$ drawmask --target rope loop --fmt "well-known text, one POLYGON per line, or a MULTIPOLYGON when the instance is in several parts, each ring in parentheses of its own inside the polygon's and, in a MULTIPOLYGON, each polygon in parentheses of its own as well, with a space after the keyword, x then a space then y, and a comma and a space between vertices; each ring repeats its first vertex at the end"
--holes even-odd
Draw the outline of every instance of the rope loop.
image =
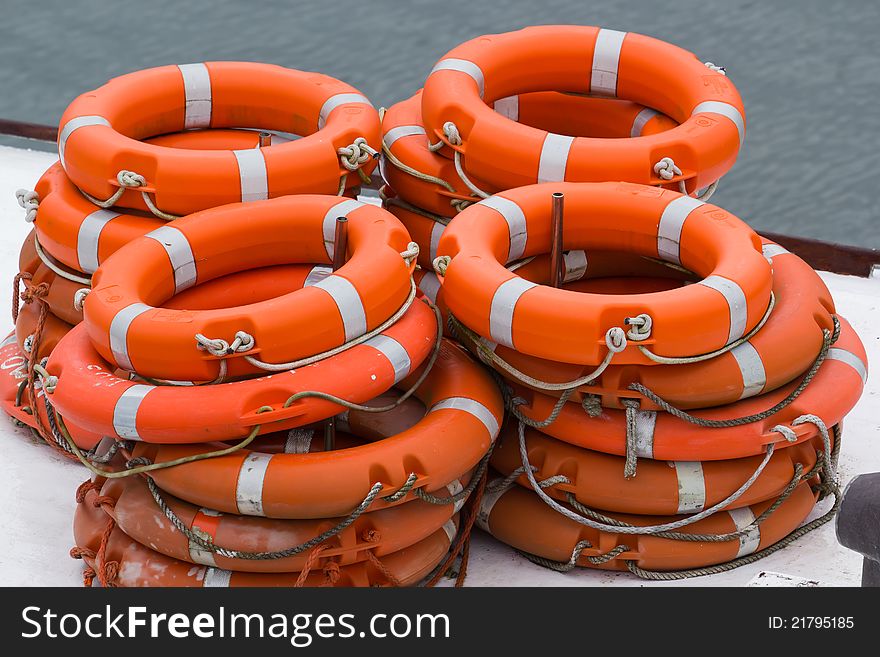
POLYGON ((35 221, 40 201, 39 196, 35 190, 19 189, 15 193, 18 204, 26 211, 25 222, 32 223, 35 221))
POLYGON ((359 169, 368 161, 378 156, 378 152, 369 145, 364 137, 357 137, 352 144, 346 147, 341 147, 336 150, 340 158, 340 163, 348 170, 352 172, 359 169))
POLYGON ((672 158, 666 157, 662 157, 653 167, 654 173, 664 180, 670 180, 675 176, 683 175, 681 169, 677 166, 672 158))
POLYGON ((650 315, 644 313, 633 317, 625 318, 625 324, 631 327, 626 335, 630 340, 637 341, 643 341, 649 338, 651 334, 653 321, 650 315))
POLYGON ((408 243, 406 250, 400 253, 401 257, 403 258, 407 265, 407 266, 411 266, 413 262, 417 259, 420 252, 420 248, 417 242, 412 241, 408 243))
POLYGON ((443 133, 450 145, 459 146, 463 143, 458 129, 454 122, 445 122, 443 126, 443 133))
POLYGON ((435 258, 432 263, 435 272, 440 276, 445 276, 448 266, 451 261, 451 256, 443 255, 435 258))
POLYGON ((136 188, 146 186, 146 181, 145 177, 133 171, 125 170, 120 170, 117 174, 116 179, 121 188, 136 188))
POLYGON ((605 338, 606 345, 610 353, 613 354, 619 353, 626 349, 627 345, 627 334, 619 327, 612 327, 606 331, 605 338))
POLYGON ((252 350, 255 345, 255 340, 253 336, 244 331, 237 331, 231 344, 222 338, 208 338, 200 333, 195 335, 197 346, 200 350, 203 350, 216 357, 221 357, 231 355, 237 353, 243 353, 252 350))
POLYGON ((85 299, 90 292, 90 288, 79 288, 75 293, 73 299, 73 306, 76 311, 82 312, 84 307, 84 303, 85 299))

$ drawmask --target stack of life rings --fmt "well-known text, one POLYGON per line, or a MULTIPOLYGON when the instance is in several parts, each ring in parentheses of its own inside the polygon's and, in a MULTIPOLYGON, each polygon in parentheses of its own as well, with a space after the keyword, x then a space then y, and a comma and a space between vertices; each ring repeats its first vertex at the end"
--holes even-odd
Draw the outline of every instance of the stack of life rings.
POLYGON ((454 336, 497 374, 509 415, 491 459, 493 475, 482 496, 477 525, 537 563, 562 572, 581 567, 628 571, 641 577, 662 580, 720 572, 764 557, 829 520, 837 510, 837 501, 821 516, 815 506, 826 496, 838 497, 836 470, 843 419, 861 395, 867 374, 865 350, 851 326, 837 314, 825 284, 802 259, 760 236, 738 218, 706 201, 737 158, 746 130, 741 98, 723 69, 674 46, 641 35, 591 27, 547 26, 481 37, 454 48, 432 70, 419 94, 385 111, 383 119, 384 201, 420 245, 421 288, 442 307, 454 336))
POLYGON ((359 91, 328 76, 261 64, 223 62, 162 67, 124 75, 74 100, 60 120, 59 158, 33 189, 17 193, 34 230, 21 248, 21 272, 15 279, 15 330, 3 346, 2 401, 6 413, 94 473, 77 491, 72 557, 83 559, 85 582, 111 586, 402 586, 439 579, 462 549, 462 508, 482 481, 503 417, 503 401, 489 374, 458 345, 442 337, 439 312, 412 281, 419 249, 398 219, 358 192, 375 168, 380 140, 380 115, 359 91))

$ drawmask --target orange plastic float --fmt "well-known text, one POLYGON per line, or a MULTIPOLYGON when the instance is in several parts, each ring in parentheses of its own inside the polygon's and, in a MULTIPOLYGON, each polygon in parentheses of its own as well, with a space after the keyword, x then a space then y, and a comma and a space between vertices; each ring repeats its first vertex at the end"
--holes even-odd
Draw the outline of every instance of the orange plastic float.
MULTIPOLYGON (((759 456, 723 461, 658 461, 646 459, 639 461, 638 476, 628 479, 624 477, 624 458, 570 445, 545 435, 534 429, 526 428, 525 433, 529 463, 537 468, 534 476, 538 481, 564 474, 570 482, 557 484, 544 490, 553 498, 565 502, 569 493, 586 506, 615 512, 654 515, 696 513, 715 506, 737 491, 757 470, 762 461, 759 456)), ((816 465, 817 451, 823 449, 821 440, 815 439, 786 449, 775 451, 754 483, 726 509, 753 505, 779 496, 795 477, 795 467, 799 463, 807 473, 816 465)), ((522 466, 516 422, 511 422, 504 428, 491 460, 492 467, 504 475, 509 475, 522 466)), ((523 474, 516 482, 527 488, 531 485, 523 474)))
POLYGON ((745 135, 745 114, 739 94, 729 78, 701 63, 691 52, 646 36, 586 26, 539 26, 503 34, 483 36, 454 48, 431 70, 422 93, 422 119, 431 143, 440 143, 448 157, 460 157, 466 173, 501 190, 539 182, 620 180, 651 185, 686 185, 688 194, 704 188, 721 178, 734 164, 745 135), (568 136, 534 128, 503 117, 491 107, 500 98, 537 91, 557 91, 625 99, 658 110, 680 125, 654 135, 628 139, 602 139, 568 136))
POLYGON ((233 62, 213 62, 147 69, 118 77, 101 87, 75 99, 60 118, 58 143, 60 162, 73 184, 101 201, 113 199, 112 205, 147 210, 147 201, 161 212, 182 215, 229 203, 257 200, 292 194, 337 193, 358 168, 368 174, 375 164, 372 155, 380 142, 379 116, 368 100, 353 87, 327 76, 265 64, 233 62), (269 147, 228 150, 169 148, 140 141, 160 135, 191 129, 244 127, 302 135, 301 139, 269 147))
MULTIPOLYGON (((441 217, 454 216, 461 206, 459 201, 471 202, 479 199, 457 173, 453 162, 428 148, 428 141, 421 114, 422 95, 420 91, 412 97, 389 108, 382 119, 383 148, 390 156, 383 169, 384 177, 392 189, 406 201, 441 217), (424 180, 425 175, 435 180, 424 180), (412 172, 423 174, 421 178, 412 172)), ((551 92, 512 95, 495 101, 494 108, 503 117, 542 130, 555 130, 568 135, 613 138, 653 134, 672 128, 676 125, 672 120, 655 111, 626 101, 575 96, 551 92)), ((485 183, 475 179, 472 183, 482 190, 490 187, 485 183)), ((424 244, 414 235, 416 242, 424 244)))
POLYGON ((380 562, 365 561, 344 565, 328 560, 319 568, 312 569, 301 578, 298 572, 271 573, 232 571, 213 566, 199 566, 161 554, 141 544, 123 532, 101 506, 95 506, 99 500, 94 491, 89 491, 77 507, 74 518, 74 538, 77 546, 71 552, 85 561, 89 568, 98 573, 98 580, 108 586, 135 587, 161 586, 166 587, 307 586, 405 586, 414 584, 425 578, 445 557, 455 534, 446 525, 415 544, 382 557, 380 562), (102 550, 102 536, 109 527, 109 536, 102 550))
MULTIPOLYGON (((44 250, 66 266, 90 276, 104 260, 121 247, 136 238, 164 225, 166 221, 151 214, 136 211, 97 207, 85 198, 70 180, 59 162, 50 167, 39 180, 35 188, 39 201, 34 221, 34 227, 44 250)), ((258 132, 241 130, 194 130, 150 139, 147 143, 157 146, 192 150, 253 149, 259 147, 260 137, 258 132)), ((269 135, 273 144, 289 141, 276 135, 269 135)))
POLYGON ((399 311, 412 295, 411 271, 414 266, 401 255, 408 250, 409 236, 397 219, 379 207, 330 196, 302 195, 269 200, 260 204, 235 204, 204 211, 162 227, 124 247, 98 269, 93 278, 93 289, 84 303, 85 319, 93 342, 103 358, 144 376, 177 380, 208 381, 217 378, 220 358, 225 359, 230 377, 261 372, 284 363, 332 349, 372 331, 399 311), (168 299, 187 288, 237 271, 288 263, 332 263, 335 223, 339 216, 348 217, 348 260, 340 269, 314 285, 270 301, 209 311, 179 311, 160 308, 168 299), (266 364, 262 370, 252 359, 266 364))
MULTIPOLYGON (((763 454, 771 442, 778 449, 811 440, 817 435, 817 427, 809 422, 793 424, 802 415, 816 415, 829 427, 838 424, 860 399, 867 376, 867 358, 863 345, 849 323, 840 317, 840 336, 828 352, 816 375, 800 395, 784 408, 762 420, 736 426, 708 428, 689 423, 664 412, 638 410, 635 415, 636 456, 662 460, 683 461, 726 460, 763 454), (780 432, 771 430, 779 424, 792 428, 797 441, 789 442, 780 432)), ((620 409, 602 409, 601 415, 591 418, 578 403, 566 403, 557 419, 541 430, 547 434, 576 446, 618 455, 626 455, 626 413, 620 409)), ((695 411, 693 415, 704 420, 720 420, 750 416, 774 407, 788 397, 798 386, 799 380, 770 392, 725 406, 695 411)), ((516 385, 516 394, 527 401, 519 410, 528 417, 541 421, 547 418, 558 400, 516 385)))
MULTIPOLYGON (((667 401, 680 408, 700 408, 727 404, 773 390, 797 377, 809 368, 821 349, 824 330, 833 330, 834 301, 823 281, 807 263, 776 244, 763 238, 763 253, 772 263, 775 306, 765 325, 748 341, 714 358, 692 363, 634 367, 611 365, 589 384, 580 387, 570 399, 580 402, 582 393, 600 396, 602 406, 621 408, 621 399, 637 399, 643 410, 657 410, 652 401, 628 388, 632 383, 640 383, 667 401)), ((601 252, 583 256, 585 281, 579 285, 579 291, 601 294, 645 293, 662 290, 657 263, 643 259, 634 261, 620 257, 610 263, 601 252), (620 279, 596 277, 624 271, 640 277, 620 279)), ((560 385, 587 375, 592 368, 533 357, 481 338, 479 348, 491 351, 528 377, 556 385, 557 390, 535 389, 557 397, 561 393, 560 385)), ((542 262, 536 269, 531 263, 516 273, 527 280, 546 284, 549 278, 549 265, 545 259, 535 259, 542 262)), ((686 278, 667 269, 668 282, 677 287, 686 283, 686 278)), ((464 335, 465 344, 472 349, 476 346, 468 335, 464 335)), ((523 376, 520 382, 530 385, 523 376)))
MULTIPOLYGON (((30 357, 32 351, 34 336, 39 320, 41 310, 39 301, 21 305, 15 325, 15 334, 19 347, 23 353, 30 357)), ((37 361, 50 355, 60 341, 73 327, 49 312, 46 317, 37 352, 37 361)))
POLYGON ((442 235, 437 251, 448 262, 443 280, 444 297, 450 311, 466 326, 490 340, 532 356, 571 363, 598 365, 613 351, 613 364, 655 364, 642 349, 663 357, 688 357, 715 351, 739 339, 756 327, 768 311, 772 286, 771 266, 762 254, 760 237, 740 220, 717 207, 671 191, 626 183, 561 183, 553 186, 534 185, 504 192, 479 202, 459 214, 442 235), (653 294, 605 295, 579 293, 530 283, 504 267, 508 262, 550 252, 551 192, 564 193, 566 212, 564 248, 626 252, 656 258, 687 268, 701 279, 698 284, 653 294), (628 344, 622 329, 629 325, 628 344))
POLYGON ((28 426, 35 426, 34 416, 22 410, 22 406, 27 404, 23 386, 27 378, 27 361, 18 344, 15 334, 13 332, 0 343, 0 407, 8 416, 28 426))
MULTIPOLYGON (((797 528, 815 506, 816 496, 811 490, 810 483, 805 481, 798 485, 787 498, 758 526, 753 521, 774 503, 768 500, 754 505, 717 513, 677 530, 683 533, 698 534, 725 534, 747 529, 742 535, 723 542, 683 541, 647 535, 628 535, 601 531, 584 526, 554 511, 532 492, 516 485, 483 496, 478 521, 479 526, 503 542, 521 551, 564 564, 574 557, 577 566, 613 570, 627 570, 629 562, 643 569, 658 571, 673 571, 713 565, 730 561, 773 545, 797 528), (626 548, 603 563, 590 563, 589 558, 599 559, 622 546, 626 548), (580 551, 576 548, 583 540, 587 545, 580 551)), ((651 526, 678 520, 681 516, 675 517, 609 514, 613 519, 640 526, 651 526)))
MULTIPOLYGON (((416 488, 428 492, 444 490, 447 485, 475 467, 491 446, 498 432, 503 414, 502 398, 489 375, 460 348, 445 339, 435 365, 415 394, 428 411, 415 426, 386 439, 352 448, 322 453, 268 455, 245 449, 230 455, 154 471, 152 475, 161 489, 191 503, 225 512, 280 518, 324 518, 348 514, 363 501, 377 482, 383 484, 382 493, 369 508, 373 510, 414 498, 411 492, 394 503, 381 499, 398 491, 409 481, 416 488)), ((208 445, 163 445, 135 443, 132 457, 147 457, 152 463, 161 463, 214 449, 208 445)), ((401 389, 407 389, 419 374, 415 372, 399 383, 401 389)))

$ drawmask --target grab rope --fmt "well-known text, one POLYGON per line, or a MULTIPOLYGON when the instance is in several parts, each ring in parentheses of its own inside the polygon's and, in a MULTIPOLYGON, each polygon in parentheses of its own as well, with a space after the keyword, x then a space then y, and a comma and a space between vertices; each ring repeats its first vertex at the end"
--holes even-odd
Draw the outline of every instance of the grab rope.
POLYGON ((34 234, 33 239, 36 253, 42 262, 52 271, 57 275, 67 280, 91 287, 91 277, 80 276, 65 269, 55 263, 53 258, 44 251, 36 234, 34 234))
MULTIPOLYGON (((79 190, 85 198, 95 205, 102 208, 110 208, 116 205, 116 204, 127 190, 145 187, 147 183, 145 177, 133 171, 125 170, 120 170, 117 174, 116 178, 119 188, 108 199, 104 200, 97 199, 81 189, 79 190)), ((167 213, 159 209, 155 204, 150 194, 145 191, 140 191, 141 195, 148 209, 156 216, 166 221, 171 221, 180 218, 180 216, 167 213)))
POLYGON ((448 225, 452 218, 438 215, 408 203, 398 197, 388 197, 381 189, 379 195, 385 206, 394 206, 399 207, 410 212, 444 225, 448 225))
POLYGON ((32 224, 35 221, 40 202, 40 198, 35 190, 19 189, 15 192, 15 196, 18 203, 26 212, 25 221, 32 224))

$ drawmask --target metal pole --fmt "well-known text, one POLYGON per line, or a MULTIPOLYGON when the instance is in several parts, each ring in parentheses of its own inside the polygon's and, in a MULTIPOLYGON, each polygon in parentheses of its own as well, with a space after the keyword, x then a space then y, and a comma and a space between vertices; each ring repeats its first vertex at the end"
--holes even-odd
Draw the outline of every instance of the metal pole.
POLYGON ((259 133, 259 147, 267 147, 271 145, 271 137, 272 137, 271 133, 263 131, 259 133))
POLYGON ((346 217, 337 217, 336 221, 334 243, 333 271, 338 270, 345 263, 347 247, 347 239, 348 221, 346 217))
POLYGON ((336 420, 335 416, 332 416, 325 421, 324 430, 324 451, 331 451, 335 449, 336 425, 336 420))
POLYGON ((550 256, 551 266, 550 285, 556 288, 560 287, 564 279, 563 234, 564 194, 558 192, 552 194, 552 214, 551 233, 550 256))

